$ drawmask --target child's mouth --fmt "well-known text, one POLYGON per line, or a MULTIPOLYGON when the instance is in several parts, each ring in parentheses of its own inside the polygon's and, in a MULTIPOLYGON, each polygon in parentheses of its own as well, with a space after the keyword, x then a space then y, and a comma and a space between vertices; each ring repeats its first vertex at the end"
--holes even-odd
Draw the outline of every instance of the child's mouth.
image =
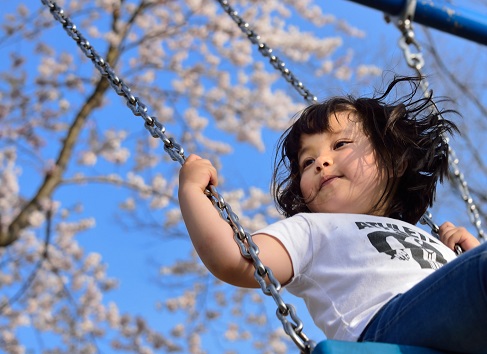
POLYGON ((328 176, 324 178, 323 178, 320 184, 320 189, 328 185, 340 177, 338 176, 328 176))

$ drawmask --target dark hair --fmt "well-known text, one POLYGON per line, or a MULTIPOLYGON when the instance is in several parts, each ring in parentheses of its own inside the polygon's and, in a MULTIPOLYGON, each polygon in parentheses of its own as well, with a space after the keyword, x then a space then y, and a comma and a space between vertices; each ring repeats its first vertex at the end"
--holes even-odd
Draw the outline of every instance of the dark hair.
POLYGON ((441 182, 448 171, 448 146, 444 135, 458 130, 455 124, 442 116, 446 113, 458 113, 452 110, 439 111, 432 99, 432 92, 426 97, 416 98, 420 84, 420 78, 402 77, 395 77, 383 94, 376 94, 371 98, 356 98, 352 96, 334 97, 321 103, 313 104, 302 111, 299 117, 283 134, 279 140, 275 157, 273 177, 271 186, 274 199, 280 211, 287 217, 303 212, 310 212, 305 203, 300 188, 300 173, 298 159, 298 154, 301 148, 301 135, 321 133, 329 130, 329 119, 339 112, 351 112, 361 120, 364 131, 371 141, 378 159, 385 168, 389 183, 375 207, 387 205, 386 216, 402 220, 415 224, 434 201, 437 181, 441 182), (384 102, 398 83, 409 83, 411 90, 409 94, 389 103, 384 102))

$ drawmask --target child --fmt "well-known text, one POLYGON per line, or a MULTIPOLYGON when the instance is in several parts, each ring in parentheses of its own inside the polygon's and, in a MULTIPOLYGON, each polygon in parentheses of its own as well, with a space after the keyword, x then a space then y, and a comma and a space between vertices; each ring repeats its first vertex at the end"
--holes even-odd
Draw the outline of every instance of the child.
MULTIPOLYGON (((260 260, 273 271, 274 275, 291 293, 303 298, 316 324, 331 339, 354 341, 375 341, 422 346, 446 351, 476 353, 487 353, 487 250, 465 229, 446 222, 439 228, 441 242, 414 225, 433 201, 436 184, 448 172, 447 147, 441 135, 457 129, 455 125, 432 110, 433 102, 427 98, 414 99, 418 86, 417 80, 410 78, 395 78, 382 96, 370 98, 338 97, 306 108, 297 120, 281 137, 273 177, 273 193, 278 206, 287 218, 256 232, 252 237, 260 250, 260 260), (411 83, 413 93, 389 105, 385 100, 398 83, 411 83), (457 244, 466 252, 457 258, 452 250, 457 244)), ((182 214, 192 241, 205 266, 218 278, 233 285, 245 287, 258 287, 253 275, 253 265, 243 257, 234 241, 232 228, 220 216, 204 193, 208 184, 218 185, 217 171, 208 161, 191 154, 180 171, 179 197, 182 214)))

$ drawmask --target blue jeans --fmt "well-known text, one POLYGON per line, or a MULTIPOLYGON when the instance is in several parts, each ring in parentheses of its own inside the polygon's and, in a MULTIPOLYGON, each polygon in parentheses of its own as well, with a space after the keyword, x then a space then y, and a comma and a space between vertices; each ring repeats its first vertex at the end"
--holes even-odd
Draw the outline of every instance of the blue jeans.
POLYGON ((456 259, 437 270, 408 291, 395 297, 384 306, 369 323, 361 335, 358 341, 383 342, 427 347, 449 352, 468 353, 487 353, 487 241, 479 246, 461 255, 456 259))

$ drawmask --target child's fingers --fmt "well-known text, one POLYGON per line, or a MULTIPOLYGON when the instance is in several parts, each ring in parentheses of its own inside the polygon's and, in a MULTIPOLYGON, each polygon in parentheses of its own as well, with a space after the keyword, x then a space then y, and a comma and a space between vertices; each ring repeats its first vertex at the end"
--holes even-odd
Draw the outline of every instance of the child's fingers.
POLYGON ((463 231, 456 228, 451 228, 446 230, 443 234, 440 234, 440 240, 448 247, 453 250, 455 250, 455 245, 460 244, 461 244, 463 231))
POLYGON ((199 185, 203 191, 209 184, 216 186, 218 185, 218 175, 216 170, 210 161, 202 158, 195 154, 191 154, 186 160, 180 172, 180 182, 187 183, 195 183, 199 185))
POLYGON ((216 186, 218 185, 218 174, 216 169, 209 160, 206 160, 206 165, 207 165, 209 170, 210 176, 209 184, 216 186))
POLYGON ((466 228, 462 227, 457 227, 450 222, 446 222, 440 226, 439 231, 440 240, 448 247, 453 250, 455 250, 455 245, 459 245, 464 251, 466 251, 479 245, 479 241, 471 234, 470 234, 466 228))
POLYGON ((186 159, 185 163, 191 163, 193 161, 197 160, 202 159, 201 157, 195 154, 190 154, 186 159))
POLYGON ((439 227, 439 231, 438 233, 442 242, 450 248, 452 248, 449 242, 451 239, 456 230, 455 225, 450 222, 445 222, 439 227))

